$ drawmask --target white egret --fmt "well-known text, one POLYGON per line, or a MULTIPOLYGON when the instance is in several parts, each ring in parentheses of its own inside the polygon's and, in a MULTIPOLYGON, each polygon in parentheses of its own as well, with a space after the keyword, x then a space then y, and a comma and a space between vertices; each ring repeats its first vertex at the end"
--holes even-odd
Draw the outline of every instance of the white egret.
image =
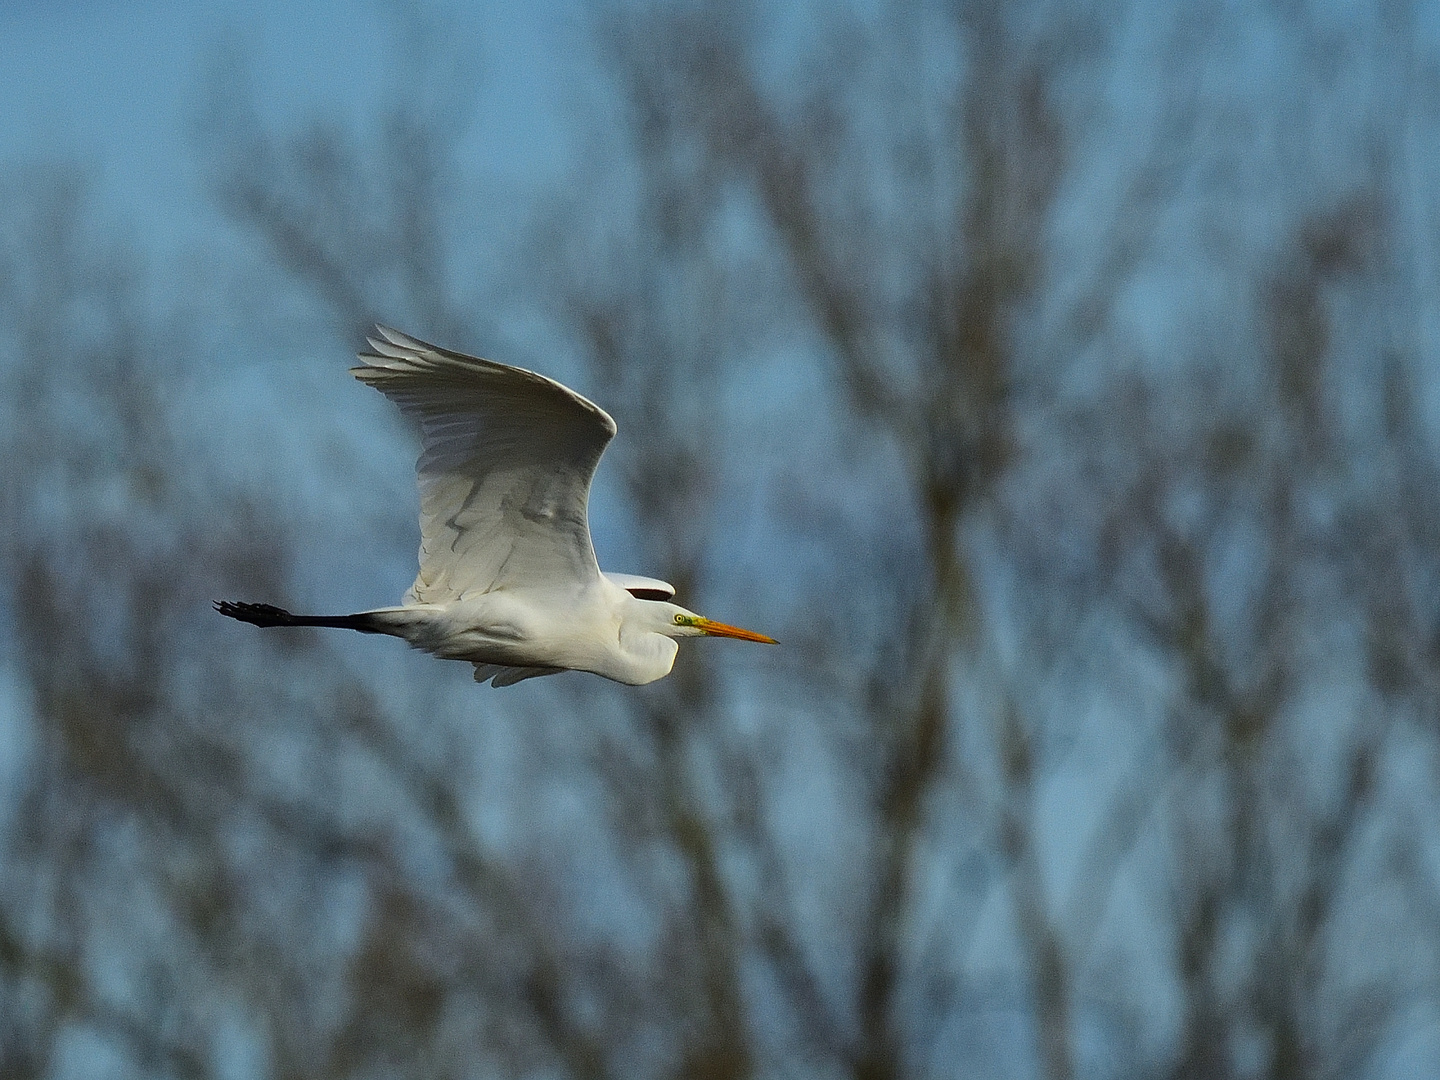
POLYGON ((218 601, 219 613, 259 626, 322 626, 393 635, 437 656, 474 663, 476 680, 502 686, 568 669, 588 671, 625 684, 642 685, 669 674, 679 647, 674 639, 707 635, 774 644, 771 637, 709 620, 670 602, 675 588, 655 579, 600 572, 589 532, 587 505, 592 476, 617 426, 604 410, 559 383, 533 372, 440 348, 380 326, 353 374, 391 399, 421 427, 423 451, 417 465, 421 502, 420 572, 399 606, 337 616, 298 616, 271 605, 218 601))

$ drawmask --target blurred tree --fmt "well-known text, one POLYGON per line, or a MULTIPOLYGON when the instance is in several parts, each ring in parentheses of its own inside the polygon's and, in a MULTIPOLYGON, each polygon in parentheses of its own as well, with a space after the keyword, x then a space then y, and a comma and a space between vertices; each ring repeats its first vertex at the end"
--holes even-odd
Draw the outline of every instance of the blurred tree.
MULTIPOLYGON (((209 995, 245 918, 261 917, 254 884, 265 866, 326 863, 342 855, 314 844, 333 833, 328 814, 291 786, 278 786, 264 747, 275 737, 276 703, 300 684, 300 669, 281 667, 272 681, 256 675, 256 653, 227 647, 203 612, 212 588, 278 589, 285 575, 285 538, 263 501, 228 484, 183 418, 196 393, 186 339, 152 313, 136 255, 119 241, 104 246, 79 172, 56 168, 8 175, 0 266, 0 323, 7 359, 3 549, 8 670, 24 689, 18 697, 28 723, 11 733, 4 806, 3 878, 0 905, 0 1074, 53 1076, 73 1071, 96 1038, 113 1041, 141 1073, 208 1073, 221 1002, 209 995), (287 836, 289 859, 254 847, 277 835, 287 836)), ((302 664, 318 690, 327 676, 322 657, 302 664)), ((297 974, 276 949, 275 977, 297 974)))
POLYGON ((1413 807, 1429 805, 1436 792, 1399 764, 1433 738, 1437 521, 1435 462, 1416 395, 1416 356, 1396 352, 1395 294, 1395 225, 1373 185, 1301 220, 1274 264, 1254 281, 1257 363, 1248 370, 1207 368, 1131 384, 1070 417, 1072 461, 1055 475, 1048 514, 1082 494, 1092 502, 1066 540, 1088 554, 1079 564, 1031 537, 1030 572, 1059 594, 1078 587, 1084 604, 1118 614, 1135 649, 1152 652, 1170 678, 1151 765, 1127 779, 1091 854, 1107 866, 1136 835, 1154 831, 1145 893, 1170 942, 1166 975, 1180 998, 1181 1024, 1163 1073, 1176 1077, 1349 1075, 1364 1072, 1379 1047, 1414 1023, 1412 1008, 1433 993, 1433 876, 1422 868, 1427 840, 1413 807), (1336 312, 1367 308, 1364 330, 1342 333, 1336 312), (1115 454, 1113 432, 1124 432, 1124 452, 1115 454))
MULTIPOLYGON (((1355 164, 1377 176, 1348 191, 1343 168, 1295 188, 1271 255, 1251 236, 1235 236, 1223 287, 1244 297, 1253 322, 1209 336, 1259 364, 1208 362, 1204 333, 1180 342, 1178 364, 1089 365, 1098 387, 1073 404, 1067 384, 1094 343, 1134 351, 1119 305, 1163 268, 1158 236, 1190 212, 1220 236, 1241 213, 1210 208, 1250 182, 1203 170, 1247 154, 1247 129, 1197 90, 1195 51, 1229 42, 1205 14, 1178 24, 1151 124, 1123 144, 1127 173, 1084 240, 1081 271, 1068 264, 1058 225, 1106 142, 1102 73, 1120 60, 1105 36, 1113 13, 1077 5, 1005 9, 984 3, 936 9, 897 6, 846 25, 788 70, 768 51, 766 18, 670 4, 622 22, 615 49, 641 133, 687 169, 687 189, 667 202, 714 215, 752 214, 789 289, 780 327, 805 326, 837 385, 841 439, 872 431, 888 513, 856 517, 858 473, 840 474, 837 504, 810 522, 838 575, 801 610, 824 629, 809 654, 830 716, 851 715, 864 736, 846 754, 866 795, 848 806, 869 841, 852 864, 855 915, 826 929, 835 954, 807 957, 773 921, 754 941, 803 1016, 809 987, 828 987, 838 1020, 815 1026, 809 1059, 868 1078, 937 1068, 937 1049, 985 995, 964 964, 986 909, 951 884, 927 893, 942 865, 1010 908, 1015 945, 1007 980, 1033 1028, 1040 1074, 1067 1078, 1079 1069, 1081 1022, 1107 1030, 1105 1057, 1183 1076, 1297 1075, 1358 1069, 1412 1020, 1414 996, 1434 978, 1407 973, 1403 955, 1434 932, 1423 917, 1435 888, 1413 820, 1393 808, 1421 794, 1410 774, 1379 787, 1382 763, 1427 730, 1398 720, 1428 716, 1429 646, 1396 644, 1433 641, 1433 467, 1412 395, 1416 260, 1403 219, 1417 176, 1393 171, 1414 131, 1395 117, 1391 85, 1416 67, 1403 17, 1374 27, 1362 53, 1377 82, 1355 164), (1159 698, 1166 725, 1119 786, 1079 777, 1073 653, 1100 645, 1089 680, 1132 679, 1137 656, 1156 648, 1173 681, 1159 698), (1079 782, 1078 808, 1098 821, 1074 861, 1052 854, 1067 827, 1044 803, 1079 782), (1151 1057, 1131 1033, 1157 1023, 1146 984, 1180 1000, 1175 1043, 1151 1057), (1136 873, 1165 884, 1131 904, 1119 950, 1095 934, 1136 873), (1357 910, 1391 920, 1395 954, 1347 951, 1357 910), (1137 957, 1139 929, 1175 940, 1168 964, 1137 957), (1384 401, 1385 428, 1356 415, 1356 401, 1384 401), (1059 480, 1038 517, 1029 494, 1042 477, 1059 480), (862 607, 857 591, 895 598, 892 608, 862 607), (1333 325, 1338 309, 1362 315, 1344 336, 1333 325), (1039 627, 1058 632, 1061 651, 1043 650, 1039 627), (850 640, 832 631, 850 619, 867 629, 850 640), (1070 863, 1068 888, 1056 889, 1056 862, 1070 863)), ((1256 123, 1324 130, 1331 79, 1314 65, 1333 32, 1318 16, 1284 25, 1304 88, 1245 103, 1256 123)), ((825 470, 807 456, 795 481, 817 497, 825 470)), ((1304 171, 1310 148, 1281 144, 1279 167, 1304 171)), ((1117 744, 1112 714, 1097 739, 1117 744)))
MULTIPOLYGON (((792 302, 784 314, 813 326, 839 389, 840 425, 847 443, 870 431, 895 463, 879 480, 891 490, 873 535, 848 512, 859 477, 843 477, 828 520, 846 522, 832 539, 834 575, 812 596, 817 631, 803 636, 819 696, 851 725, 838 760, 852 794, 840 811, 866 841, 851 853, 841 922, 825 926, 821 953, 807 953, 785 880, 786 852, 769 853, 772 883, 754 914, 754 945, 803 1025, 789 1053, 867 1079, 907 1073, 930 1055, 914 1035, 940 1032, 956 1003, 938 988, 945 946, 915 962, 913 932, 926 883, 915 856, 938 838, 932 822, 939 790, 961 781, 970 797, 969 761, 950 752, 960 717, 953 690, 957 667, 985 678, 984 631, 961 529, 987 512, 1012 450, 1017 364, 1009 324, 1041 285, 1044 229, 1066 158, 1066 134, 1049 95, 1072 65, 1095 57, 1073 44, 1089 19, 1062 17, 1037 36, 1008 22, 995 7, 980 5, 954 19, 941 12, 886 11, 872 24, 843 25, 798 98, 769 90, 757 52, 765 24, 703 9, 654 11, 618 24, 614 47, 645 155, 700 161, 653 201, 696 215, 740 207, 758 216, 792 302), (833 633, 848 622, 862 629, 854 636, 833 633)), ((1044 1068, 1053 1076, 1070 1076, 1068 979, 1049 914, 1040 898, 1032 817, 1034 746, 1015 709, 1001 706, 994 742, 1002 790, 986 845, 1023 881, 1012 893, 1040 1017, 1044 1068)), ((795 463, 793 485, 820 499, 818 461, 795 463)))

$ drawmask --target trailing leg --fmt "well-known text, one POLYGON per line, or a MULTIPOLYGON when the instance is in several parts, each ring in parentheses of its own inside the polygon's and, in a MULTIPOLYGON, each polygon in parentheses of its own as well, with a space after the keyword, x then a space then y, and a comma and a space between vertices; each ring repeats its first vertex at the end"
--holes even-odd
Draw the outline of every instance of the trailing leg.
POLYGON ((223 601, 214 601, 214 607, 220 614, 260 627, 289 626, 328 627, 354 630, 364 633, 382 633, 387 632, 370 613, 333 616, 298 616, 278 607, 265 604, 223 601))

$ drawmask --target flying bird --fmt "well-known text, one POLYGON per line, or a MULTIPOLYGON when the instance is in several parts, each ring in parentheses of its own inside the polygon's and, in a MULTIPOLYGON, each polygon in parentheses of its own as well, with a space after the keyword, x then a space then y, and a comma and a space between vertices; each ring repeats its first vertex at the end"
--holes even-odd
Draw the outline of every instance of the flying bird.
POLYGON ((643 685, 670 673, 682 638, 712 636, 775 644, 774 638, 704 618, 671 602, 675 589, 665 581, 600 571, 588 527, 588 500, 593 474, 617 427, 606 411, 558 382, 533 372, 439 348, 384 326, 351 373, 384 394, 421 427, 423 451, 416 467, 421 498, 419 573, 400 605, 339 616, 296 615, 268 604, 216 601, 219 613, 258 626, 320 626, 392 635, 440 658, 471 662, 477 681, 503 686, 565 670, 588 671, 625 684, 643 685))

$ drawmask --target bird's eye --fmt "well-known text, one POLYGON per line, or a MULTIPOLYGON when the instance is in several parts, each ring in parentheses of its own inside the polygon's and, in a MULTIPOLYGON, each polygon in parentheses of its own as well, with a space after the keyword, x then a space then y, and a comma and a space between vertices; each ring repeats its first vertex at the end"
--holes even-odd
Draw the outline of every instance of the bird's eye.
POLYGON ((677 613, 674 617, 675 624, 680 625, 686 625, 688 621, 684 615, 677 613))

